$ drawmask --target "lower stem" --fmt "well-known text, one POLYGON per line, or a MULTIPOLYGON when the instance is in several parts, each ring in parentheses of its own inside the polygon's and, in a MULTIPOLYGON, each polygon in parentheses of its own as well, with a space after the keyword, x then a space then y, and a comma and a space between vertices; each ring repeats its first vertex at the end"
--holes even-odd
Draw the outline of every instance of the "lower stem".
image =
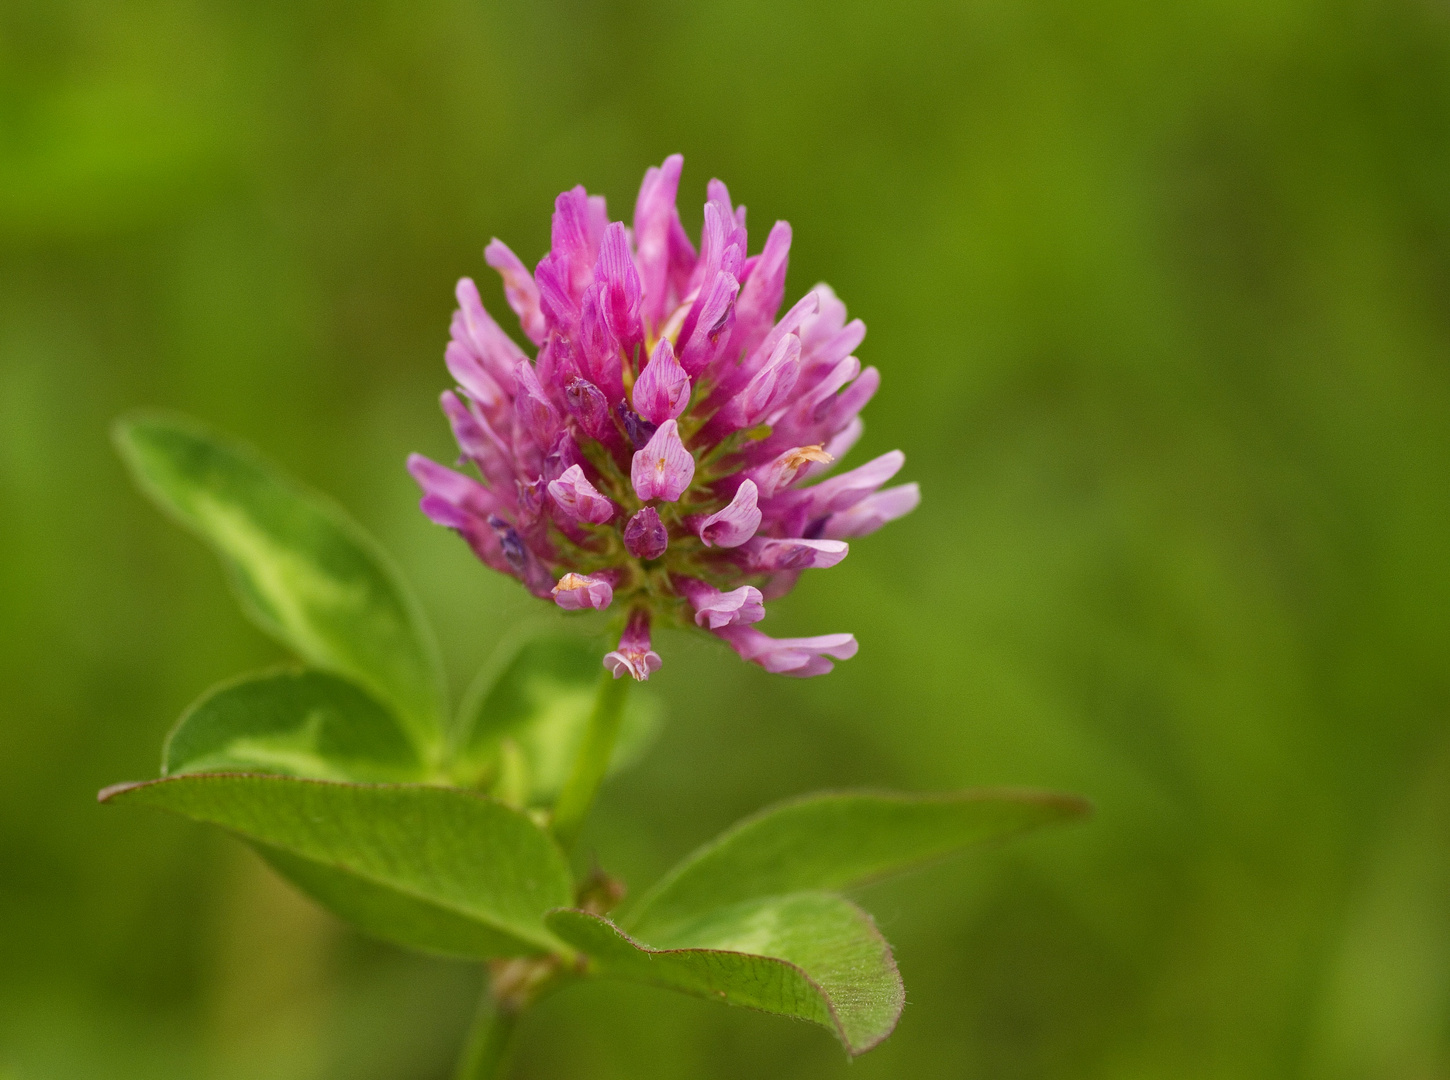
POLYGON ((485 987, 476 1016, 468 1034, 467 1041, 454 1075, 454 1080, 500 1080, 504 1076, 513 1035, 519 1018, 519 1010, 497 1003, 489 989, 485 987))
POLYGON ((591 715, 571 772, 557 801, 553 817, 553 834, 567 851, 576 840, 609 767, 622 721, 629 679, 614 677, 606 670, 601 677, 591 715))

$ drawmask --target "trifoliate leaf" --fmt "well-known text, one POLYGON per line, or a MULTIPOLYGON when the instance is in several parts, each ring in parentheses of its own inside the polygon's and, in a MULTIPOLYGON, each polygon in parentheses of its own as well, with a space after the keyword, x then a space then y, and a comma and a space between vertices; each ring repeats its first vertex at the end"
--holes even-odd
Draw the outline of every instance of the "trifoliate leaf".
POLYGON ((559 948, 541 920, 546 912, 572 901, 572 886, 564 856, 546 833, 524 814, 478 794, 450 788, 415 785, 361 785, 261 775, 194 774, 109 789, 101 794, 102 801, 155 806, 223 827, 256 845, 277 869, 329 909, 371 935, 416 949, 474 958, 533 954, 559 948))
POLYGON ((245 676, 214 687, 184 714, 166 742, 163 775, 225 771, 259 772, 322 779, 364 782, 424 780, 424 765, 396 717, 356 685, 324 672, 295 670, 245 676))
POLYGON ((590 957, 591 970, 600 975, 663 986, 710 999, 815 1022, 831 1030, 853 1056, 871 1049, 891 1033, 903 1007, 904 991, 891 951, 869 916, 844 898, 823 892, 800 892, 721 907, 646 943, 628 935, 606 919, 573 908, 551 913, 546 921, 554 933, 590 957))
POLYGON ((687 857, 646 894, 623 924, 647 937, 673 932, 673 927, 722 906, 759 897, 809 889, 840 889, 909 868, 918 864, 1043 825, 1086 815, 1090 805, 1076 797, 1029 791, 981 790, 947 794, 920 795, 866 791, 823 793, 781 803, 743 820, 687 857))

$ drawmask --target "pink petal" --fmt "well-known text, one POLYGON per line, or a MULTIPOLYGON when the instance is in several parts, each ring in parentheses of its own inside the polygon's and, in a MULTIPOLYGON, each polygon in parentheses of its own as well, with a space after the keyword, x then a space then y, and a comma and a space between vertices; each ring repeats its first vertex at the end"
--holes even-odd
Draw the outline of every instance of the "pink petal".
POLYGON ((695 622, 699 626, 714 630, 727 626, 754 623, 764 617, 763 597, 760 590, 752 586, 742 586, 728 593, 720 591, 697 579, 681 577, 671 579, 696 611, 695 622))
POLYGON ((755 483, 747 479, 742 482, 730 504, 721 510, 707 517, 700 525, 699 536, 707 547, 734 548, 744 543, 754 536, 762 521, 762 513, 757 504, 758 492, 755 483))
POLYGON ((561 510, 577 520, 591 524, 604 524, 614 517, 616 509, 612 501, 598 491, 587 479, 580 464, 573 464, 560 477, 548 484, 548 493, 561 510))
POLYGON ((547 325, 540 307, 539 288, 527 268, 509 248, 495 237, 484 250, 485 261, 501 275, 507 301, 518 317, 524 333, 536 344, 542 344, 547 331, 547 325))
POLYGON ((651 358, 635 382, 632 392, 632 401, 636 412, 645 419, 657 425, 680 416, 689 404, 691 389, 690 378, 675 356, 668 338, 661 338, 651 358))
POLYGON ((566 610, 581 610, 585 609, 604 610, 612 603, 613 589, 609 581, 597 576, 566 573, 553 588, 552 594, 558 606, 566 610))
POLYGON ((822 529, 822 537, 829 539, 846 539, 868 534, 916 509, 920 502, 919 484, 913 482, 884 490, 868 496, 848 509, 832 514, 826 521, 822 529))
POLYGON ((782 570, 834 567, 848 555, 849 545, 838 540, 777 539, 755 536, 738 549, 746 566, 753 571, 771 573, 782 570))

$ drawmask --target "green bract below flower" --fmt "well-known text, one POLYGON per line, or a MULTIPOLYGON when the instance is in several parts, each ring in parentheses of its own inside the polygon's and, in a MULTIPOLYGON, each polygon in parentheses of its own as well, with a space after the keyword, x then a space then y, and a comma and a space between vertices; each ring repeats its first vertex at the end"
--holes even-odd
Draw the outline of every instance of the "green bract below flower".
POLYGON ((603 662, 615 675, 646 679, 662 663, 651 647, 651 620, 701 626, 768 671, 797 676, 823 675, 858 649, 851 633, 777 640, 755 629, 768 600, 788 592, 804 569, 835 566, 848 554, 847 542, 913 510, 920 499, 916 483, 881 489, 901 468, 905 457, 896 450, 850 471, 815 483, 863 432, 859 414, 879 385, 879 373, 852 355, 866 333, 826 284, 816 286, 780 318, 791 230, 777 221, 758 255, 748 256, 744 207, 733 207, 724 183, 710 181, 699 252, 681 227, 675 201, 683 159, 677 155, 645 173, 631 228, 608 220, 604 199, 576 186, 556 199, 550 251, 532 273, 497 239, 484 252, 538 354, 532 361, 485 312, 473 281, 462 279, 445 361, 459 388, 441 399, 466 463, 475 466, 483 482, 415 455, 408 464, 424 491, 421 508, 433 521, 459 531, 482 561, 568 610, 619 608, 625 616, 624 634, 603 662))

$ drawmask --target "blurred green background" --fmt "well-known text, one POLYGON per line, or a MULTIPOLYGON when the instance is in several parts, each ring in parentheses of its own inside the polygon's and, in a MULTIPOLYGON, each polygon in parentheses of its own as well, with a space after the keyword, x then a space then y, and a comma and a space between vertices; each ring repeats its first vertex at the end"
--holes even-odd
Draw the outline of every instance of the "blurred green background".
POLYGON ((825 278, 871 328, 860 355, 885 375, 855 462, 900 445, 925 498, 917 514, 856 545, 842 568, 809 576, 771 620, 787 634, 855 630, 862 652, 821 681, 773 679, 698 638, 663 641, 669 729, 647 759, 609 787, 587 843, 638 889, 683 852, 765 800, 822 786, 873 783, 921 790, 1007 782, 1083 791, 1099 804, 1094 822, 958 861, 863 894, 897 951, 910 1001, 894 1039, 851 1066, 823 1030, 639 987, 583 985, 548 1001, 526 1021, 517 1077, 1450 1078, 1450 8, 1440 0, 1126 0, 927 3, 266 2, 7 0, 0 7, 0 1073, 8 1079, 442 1080, 473 1004, 479 972, 362 941, 298 898, 222 835, 153 813, 96 806, 102 784, 155 775, 162 737, 183 707, 214 681, 279 656, 239 615, 210 556, 133 492, 106 440, 109 420, 139 404, 177 408, 236 432, 348 506, 402 561, 441 630, 456 694, 520 620, 550 616, 417 513, 405 453, 452 453, 436 403, 455 278, 476 275, 494 312, 508 314, 480 248, 498 234, 531 264, 544 252, 554 193, 581 181, 627 218, 644 166, 683 151, 682 213, 693 231, 711 175, 749 206, 756 247, 776 217, 795 225, 789 298, 825 278))

